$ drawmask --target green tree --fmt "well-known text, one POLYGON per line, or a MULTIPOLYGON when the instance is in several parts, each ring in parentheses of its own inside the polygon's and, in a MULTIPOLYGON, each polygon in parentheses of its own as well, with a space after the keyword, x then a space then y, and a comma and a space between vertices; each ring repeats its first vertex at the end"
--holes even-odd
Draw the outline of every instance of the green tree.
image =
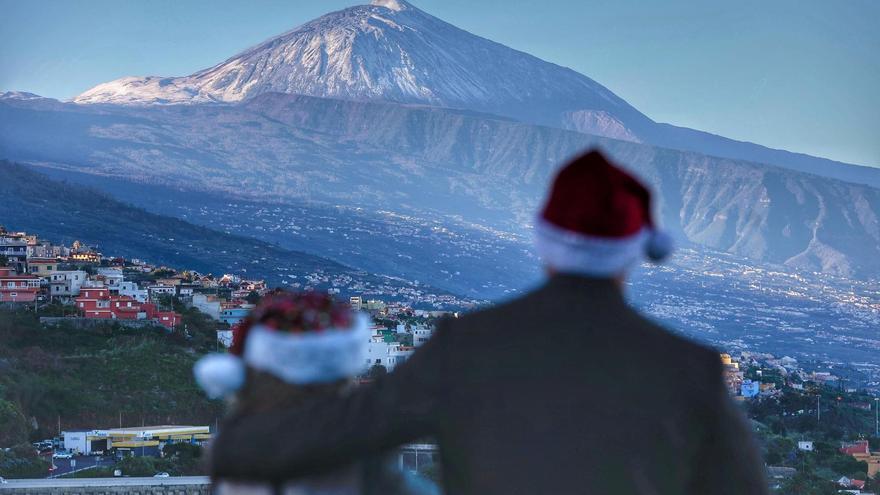
POLYGON ((830 468, 840 475, 852 478, 866 479, 865 478, 868 468, 867 462, 858 461, 850 455, 839 454, 830 458, 827 462, 828 467, 830 468))
POLYGON ((166 445, 163 450, 164 458, 168 463, 168 472, 177 475, 204 475, 205 471, 201 462, 202 452, 202 448, 197 445, 186 443, 179 443, 175 444, 166 445))
POLYGON ((156 465, 156 458, 145 456, 140 457, 134 456, 124 458, 124 459, 117 463, 117 468, 121 470, 123 475, 134 477, 145 477, 155 475, 158 471, 156 465))
POLYGON ((785 482, 779 492, 783 494, 812 495, 832 495, 837 494, 839 488, 834 482, 823 479, 810 472, 798 472, 795 476, 785 482))
POLYGON ((50 466, 49 462, 39 457, 34 448, 30 445, 26 443, 14 446, 8 450, 0 449, 0 475, 6 478, 42 478, 46 476, 50 466))
POLYGON ((29 430, 27 421, 24 415, 16 403, 0 398, 0 448, 26 443, 28 439, 29 430))
POLYGON ((770 465, 783 465, 788 458, 795 447, 795 442, 787 437, 774 435, 765 440, 765 447, 766 451, 765 456, 765 462, 770 465))

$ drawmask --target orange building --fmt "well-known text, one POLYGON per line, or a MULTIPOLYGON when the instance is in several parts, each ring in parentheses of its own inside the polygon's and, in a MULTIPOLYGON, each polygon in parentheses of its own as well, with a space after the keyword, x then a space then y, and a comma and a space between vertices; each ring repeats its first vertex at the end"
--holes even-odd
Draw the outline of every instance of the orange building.
POLYGON ((839 452, 850 455, 859 461, 867 463, 868 467, 867 473, 868 477, 873 479, 880 475, 880 452, 871 453, 868 439, 846 444, 842 447, 839 452))

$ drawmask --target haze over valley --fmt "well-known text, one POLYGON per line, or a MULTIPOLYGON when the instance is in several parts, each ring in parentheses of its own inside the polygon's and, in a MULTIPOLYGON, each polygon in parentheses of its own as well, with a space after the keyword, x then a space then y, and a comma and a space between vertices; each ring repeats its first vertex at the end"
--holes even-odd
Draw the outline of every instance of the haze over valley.
MULTIPOLYGON (((538 283, 541 275, 531 245, 533 219, 553 174, 567 159, 596 146, 651 184, 657 194, 658 217, 683 249, 668 267, 645 269, 635 281, 636 304, 680 330, 707 341, 818 360, 853 360, 880 364, 880 298, 875 287, 880 271, 880 170, 747 143, 654 121, 590 77, 459 29, 402 0, 379 0, 323 16, 187 77, 133 76, 102 83, 65 103, 19 91, 0 95, 0 157, 23 164, 53 179, 91 188, 145 211, 276 249, 316 262, 314 256, 373 285, 392 279, 396 288, 418 284, 461 301, 502 300, 538 283)), ((34 219, 8 207, 1 223, 31 229, 34 219)), ((108 232, 124 248, 125 224, 112 224, 108 232)), ((25 195, 24 189, 10 189, 8 196, 25 195)))

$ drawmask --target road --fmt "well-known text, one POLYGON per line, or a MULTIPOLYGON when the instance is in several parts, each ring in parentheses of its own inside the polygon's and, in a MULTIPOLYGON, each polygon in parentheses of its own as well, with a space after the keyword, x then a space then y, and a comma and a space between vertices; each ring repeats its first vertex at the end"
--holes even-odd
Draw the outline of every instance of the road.
POLYGON ((77 456, 72 459, 75 460, 75 466, 71 468, 71 459, 53 459, 53 464, 58 468, 48 473, 48 476, 58 476, 68 473, 72 471, 94 466, 103 466, 108 467, 114 464, 113 458, 95 456, 77 456))
POLYGON ((89 487, 110 487, 188 485, 208 485, 210 481, 209 477, 193 476, 188 477, 148 478, 129 478, 125 477, 113 478, 86 478, 64 479, 23 479, 9 480, 4 484, 0 484, 0 493, 5 489, 24 488, 66 488, 89 487))

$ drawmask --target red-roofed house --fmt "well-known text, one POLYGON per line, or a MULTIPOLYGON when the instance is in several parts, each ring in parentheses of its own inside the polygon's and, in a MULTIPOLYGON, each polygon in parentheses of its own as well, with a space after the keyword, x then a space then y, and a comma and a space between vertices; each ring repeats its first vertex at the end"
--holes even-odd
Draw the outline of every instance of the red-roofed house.
POLYGON ((40 278, 35 276, 18 274, 12 267, 0 267, 0 302, 25 303, 34 302, 40 289, 40 278))
POLYGON ((83 313, 86 318, 94 318, 111 319, 115 318, 114 314, 110 307, 110 293, 109 288, 103 287, 85 287, 81 289, 80 294, 75 300, 77 308, 83 313))
POLYGON ((80 296, 75 299, 77 308, 82 312, 86 318, 116 319, 123 320, 152 320, 168 328, 173 328, 181 323, 182 317, 174 311, 164 312, 158 311, 155 305, 150 303, 141 303, 130 296, 111 294, 110 289, 106 287, 87 287, 81 289, 80 296))
POLYGON ((173 328, 177 326, 181 323, 182 319, 181 315, 172 311, 167 312, 158 312, 156 315, 156 321, 164 326, 168 328, 173 328))
POLYGON ((840 452, 844 454, 851 455, 870 455, 869 446, 869 442, 865 440, 855 442, 849 443, 840 448, 840 452))
POLYGON ((146 313, 143 311, 141 303, 134 299, 128 296, 119 296, 111 295, 110 298, 111 306, 111 310, 117 319, 133 320, 140 319, 146 319, 146 313))

